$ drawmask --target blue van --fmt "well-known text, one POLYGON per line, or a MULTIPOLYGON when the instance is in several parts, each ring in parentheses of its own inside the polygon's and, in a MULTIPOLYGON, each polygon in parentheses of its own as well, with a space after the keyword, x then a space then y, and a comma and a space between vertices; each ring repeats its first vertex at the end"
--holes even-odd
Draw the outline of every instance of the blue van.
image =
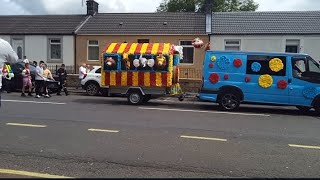
POLYGON ((230 111, 238 109, 241 103, 247 103, 270 104, 295 106, 301 111, 306 112, 313 108, 320 113, 320 67, 319 63, 307 54, 279 53, 247 52, 207 51, 203 65, 203 78, 201 90, 198 96, 200 100, 205 101, 217 102, 222 110, 226 110, 230 111))

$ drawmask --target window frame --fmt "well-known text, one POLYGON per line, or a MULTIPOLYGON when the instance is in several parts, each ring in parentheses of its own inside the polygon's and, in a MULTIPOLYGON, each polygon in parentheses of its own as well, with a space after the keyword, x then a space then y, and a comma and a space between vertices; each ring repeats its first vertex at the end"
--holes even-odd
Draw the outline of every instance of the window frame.
MULTIPOLYGON (((194 65, 195 55, 195 48, 192 44, 192 40, 179 40, 179 46, 182 46, 183 48, 188 47, 186 48, 191 48, 189 47, 193 48, 193 52, 192 63, 182 63, 180 59, 179 64, 184 65, 194 65), (191 45, 181 45, 181 41, 182 43, 184 41, 190 41, 191 43, 191 45)), ((184 57, 186 56, 184 55, 183 55, 184 57)))
POLYGON ((87 61, 95 62, 100 61, 100 53, 99 55, 100 51, 100 44, 99 40, 87 40, 87 61), (89 59, 89 47, 98 47, 98 59, 97 60, 93 60, 89 59), (90 45, 90 41, 96 41, 99 43, 96 45, 90 45))
POLYGON ((235 51, 237 50, 226 50, 226 47, 239 47, 239 50, 238 51, 241 51, 241 39, 224 39, 224 50, 227 51, 235 51), (237 41, 240 42, 236 45, 237 44, 229 44, 226 42, 231 42, 231 41, 235 42, 233 41, 237 41))
POLYGON ((61 36, 51 36, 53 37, 48 37, 48 57, 47 55, 48 59, 47 57, 48 62, 60 63, 63 62, 63 37, 61 36), (51 56, 51 45, 53 44, 60 44, 60 48, 61 46, 60 50, 61 58, 59 59, 52 59, 51 56), (60 40, 60 43, 51 43, 51 40, 60 40))

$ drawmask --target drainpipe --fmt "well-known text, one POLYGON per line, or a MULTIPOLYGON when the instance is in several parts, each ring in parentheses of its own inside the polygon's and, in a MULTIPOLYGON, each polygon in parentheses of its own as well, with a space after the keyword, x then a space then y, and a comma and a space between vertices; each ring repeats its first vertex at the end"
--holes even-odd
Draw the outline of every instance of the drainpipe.
POLYGON ((207 34, 211 34, 212 32, 212 0, 205 0, 205 6, 206 22, 206 32, 207 34))
POLYGON ((77 60, 76 62, 77 58, 77 36, 75 33, 74 38, 74 72, 76 75, 77 71, 76 73, 77 67, 77 60))

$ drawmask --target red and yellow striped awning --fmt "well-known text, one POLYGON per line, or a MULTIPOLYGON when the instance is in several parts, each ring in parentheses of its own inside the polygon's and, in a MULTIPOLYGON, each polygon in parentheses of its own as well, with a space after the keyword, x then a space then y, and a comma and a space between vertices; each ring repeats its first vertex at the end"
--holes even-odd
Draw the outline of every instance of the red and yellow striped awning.
POLYGON ((130 54, 155 54, 153 55, 162 54, 170 54, 171 43, 110 43, 112 44, 108 45, 104 51, 104 53, 115 54, 125 54, 123 53, 130 54))

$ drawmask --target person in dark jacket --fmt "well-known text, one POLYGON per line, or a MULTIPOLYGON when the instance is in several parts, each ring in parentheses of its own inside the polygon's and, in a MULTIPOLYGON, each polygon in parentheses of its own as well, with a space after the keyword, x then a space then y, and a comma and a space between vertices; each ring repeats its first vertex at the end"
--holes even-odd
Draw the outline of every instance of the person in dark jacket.
MULTIPOLYGON (((57 74, 59 77, 59 79, 58 79, 60 83, 59 86, 59 88, 57 94, 59 96, 61 96, 61 90, 66 87, 64 86, 66 82, 67 77, 67 73, 65 69, 65 64, 62 64, 60 68, 58 69, 57 74)), ((66 89, 63 90, 66 92, 66 89)), ((66 95, 68 95, 67 92, 66 95)))

